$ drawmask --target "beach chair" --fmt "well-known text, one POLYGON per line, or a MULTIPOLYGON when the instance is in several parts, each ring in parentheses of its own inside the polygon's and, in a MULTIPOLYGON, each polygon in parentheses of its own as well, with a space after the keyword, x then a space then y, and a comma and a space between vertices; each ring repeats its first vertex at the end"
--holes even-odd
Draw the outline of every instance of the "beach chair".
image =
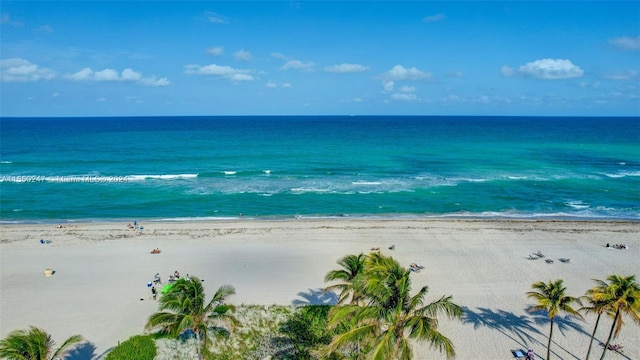
POLYGON ((544 258, 546 256, 542 254, 541 251, 537 251, 539 252, 533 253, 540 258, 544 258))
POLYGON ((554 261, 551 259, 546 259, 545 262, 549 264, 552 264, 554 261))
POLYGON ((564 263, 569 263, 570 261, 570 259, 568 258, 561 258, 558 260, 564 263))
POLYGON ((523 359, 526 357, 526 353, 525 351, 520 349, 521 350, 511 350, 512 355, 517 359, 523 359))

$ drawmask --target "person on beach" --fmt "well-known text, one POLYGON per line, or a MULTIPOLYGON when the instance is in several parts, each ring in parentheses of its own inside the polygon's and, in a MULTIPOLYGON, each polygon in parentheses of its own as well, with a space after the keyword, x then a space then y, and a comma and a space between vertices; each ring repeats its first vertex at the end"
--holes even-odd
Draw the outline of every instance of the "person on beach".
POLYGON ((527 354, 527 360, 535 360, 535 354, 532 348, 529 348, 527 354))
POLYGON ((156 300, 157 295, 157 291, 155 287, 156 286, 152 286, 151 290, 152 294, 153 300, 156 300))

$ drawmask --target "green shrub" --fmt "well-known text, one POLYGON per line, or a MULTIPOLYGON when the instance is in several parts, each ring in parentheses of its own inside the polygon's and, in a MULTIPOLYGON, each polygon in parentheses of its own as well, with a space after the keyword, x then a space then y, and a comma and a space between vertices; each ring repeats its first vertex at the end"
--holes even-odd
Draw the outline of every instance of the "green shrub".
POLYGON ((154 339, 150 336, 137 335, 130 338, 113 349, 107 356, 105 360, 153 360, 155 357, 157 352, 154 339))
POLYGON ((294 355, 296 359, 312 359, 311 352, 321 346, 329 344, 337 331, 328 329, 327 324, 328 311, 333 307, 328 305, 308 305, 301 308, 296 312, 292 316, 281 328, 280 332, 289 338, 292 342, 294 346, 294 355))

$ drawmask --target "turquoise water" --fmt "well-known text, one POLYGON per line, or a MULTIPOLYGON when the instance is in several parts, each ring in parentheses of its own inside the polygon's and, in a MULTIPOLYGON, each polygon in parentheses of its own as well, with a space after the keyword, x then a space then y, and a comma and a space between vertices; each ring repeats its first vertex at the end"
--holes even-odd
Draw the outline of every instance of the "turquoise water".
POLYGON ((2 222, 85 220, 229 218, 242 216, 273 218, 300 216, 307 217, 344 216, 420 217, 465 216, 475 217, 640 219, 640 118, 524 117, 231 117, 1 118, 0 213, 2 222))

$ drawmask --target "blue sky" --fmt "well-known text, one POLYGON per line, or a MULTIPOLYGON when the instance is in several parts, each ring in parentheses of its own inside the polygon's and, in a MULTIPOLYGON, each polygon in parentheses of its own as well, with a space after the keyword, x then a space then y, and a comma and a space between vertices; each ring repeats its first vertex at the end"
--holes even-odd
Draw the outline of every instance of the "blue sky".
POLYGON ((372 1, 258 1, 211 2, 201 1, 1 1, 0 6, 0 116, 271 115, 321 115, 330 114, 385 115, 591 115, 640 116, 640 1, 552 1, 394 2, 372 1))

